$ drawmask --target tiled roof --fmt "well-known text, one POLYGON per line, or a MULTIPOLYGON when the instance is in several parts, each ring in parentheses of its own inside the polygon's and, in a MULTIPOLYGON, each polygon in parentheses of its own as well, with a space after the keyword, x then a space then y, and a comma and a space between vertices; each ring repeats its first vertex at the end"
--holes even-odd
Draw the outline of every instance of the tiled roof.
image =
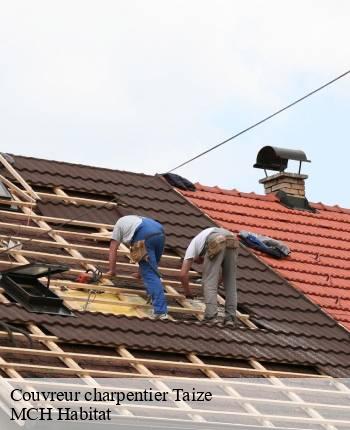
MULTIPOLYGON (((350 375, 349 334, 303 295, 261 261, 249 250, 242 246, 239 254, 237 278, 239 297, 239 307, 262 329, 258 330, 236 328, 232 335, 225 330, 200 326, 196 323, 143 321, 109 314, 93 314, 77 312, 78 318, 61 318, 59 324, 56 316, 30 314, 18 306, 0 304, 0 315, 3 320, 22 322, 30 320, 39 323, 62 340, 72 342, 98 342, 106 344, 128 345, 133 348, 148 348, 160 351, 182 351, 191 349, 203 354, 249 359, 253 357, 277 363, 295 363, 313 365, 323 370, 328 363, 327 373, 337 376, 350 375)), ((21 176, 34 186, 51 187, 59 186, 68 192, 85 192, 95 198, 102 197, 106 199, 120 194, 127 207, 120 209, 97 209, 92 206, 45 202, 39 202, 38 207, 43 215, 64 218, 76 218, 113 224, 123 211, 131 212, 152 216, 164 223, 167 236, 167 245, 181 255, 194 235, 204 228, 216 224, 159 177, 90 167, 24 157, 15 156, 14 166, 21 176)), ((84 250, 83 255, 87 258, 103 258, 84 250)), ((31 243, 31 250, 42 250, 41 246, 31 243)), ((41 239, 50 240, 45 234, 41 239)))
POLYGON ((15 160, 14 167, 28 183, 38 186, 51 187, 59 186, 68 191, 83 192, 103 197, 113 197, 120 196, 122 202, 127 208, 122 207, 118 210, 111 208, 105 208, 99 209, 82 205, 77 206, 60 202, 39 202, 38 207, 43 215, 70 219, 79 216, 80 220, 112 224, 124 213, 135 213, 156 219, 164 225, 167 235, 167 245, 179 250, 184 250, 194 234, 202 229, 214 224, 197 209, 186 203, 183 197, 173 190, 169 184, 160 177, 121 171, 86 166, 19 156, 14 156, 15 160))
POLYGON ((257 252, 260 258, 308 296, 312 301, 320 306, 330 315, 350 330, 350 209, 344 209, 337 206, 327 206, 321 203, 311 204, 318 212, 314 213, 289 209, 280 204, 275 195, 258 195, 254 193, 243 193, 236 190, 225 190, 218 187, 208 187, 196 183, 196 192, 182 192, 192 203, 196 205, 216 222, 234 232, 246 230, 266 235, 285 242, 291 249, 291 256, 282 260, 277 260, 264 254, 257 252))
POLYGON ((239 359, 254 359, 270 362, 314 366, 321 370, 326 366, 340 370, 344 376, 348 376, 350 369, 350 364, 348 360, 350 353, 350 342, 345 342, 346 337, 331 340, 328 344, 320 343, 319 338, 306 334, 286 334, 282 332, 267 330, 254 330, 247 328, 228 329, 208 324, 180 321, 153 321, 149 319, 143 319, 141 324, 140 318, 85 312, 75 312, 76 317, 51 316, 29 313, 17 304, 0 304, 0 319, 15 323, 31 322, 42 326, 52 334, 59 337, 62 342, 82 343, 87 344, 108 346, 123 345, 129 348, 164 352, 187 353, 193 352, 205 356, 228 357, 239 359))

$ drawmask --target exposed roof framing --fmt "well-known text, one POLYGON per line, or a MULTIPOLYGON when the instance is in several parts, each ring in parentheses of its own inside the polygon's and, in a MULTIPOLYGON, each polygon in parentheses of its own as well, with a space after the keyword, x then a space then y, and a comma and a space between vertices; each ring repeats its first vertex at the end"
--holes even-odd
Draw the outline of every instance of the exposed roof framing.
MULTIPOLYGON (((60 224, 64 223, 68 225, 74 225, 83 227, 98 228, 109 228, 114 227, 110 224, 99 223, 77 220, 71 220, 68 218, 64 218, 52 217, 40 215, 34 213, 31 215, 31 219, 37 221, 44 221, 49 222, 55 224, 60 224)), ((19 212, 14 212, 12 217, 20 220, 27 219, 27 215, 19 212)), ((0 210, 0 215, 5 215, 8 213, 4 210, 0 210)))
POLYGON ((22 177, 18 172, 16 169, 14 169, 12 165, 8 162, 4 156, 0 153, 0 162, 6 169, 23 187, 35 200, 40 199, 39 197, 28 183, 22 177))
POLYGON ((0 181, 4 183, 10 190, 10 191, 15 193, 21 198, 24 200, 34 203, 35 203, 35 199, 14 184, 7 178, 2 175, 0 175, 0 181))
POLYGON ((100 206, 113 207, 117 207, 118 205, 116 202, 86 198, 76 197, 70 196, 58 187, 54 187, 58 194, 39 192, 37 193, 40 198, 44 201, 59 201, 67 203, 79 204, 83 204, 100 207, 100 206))

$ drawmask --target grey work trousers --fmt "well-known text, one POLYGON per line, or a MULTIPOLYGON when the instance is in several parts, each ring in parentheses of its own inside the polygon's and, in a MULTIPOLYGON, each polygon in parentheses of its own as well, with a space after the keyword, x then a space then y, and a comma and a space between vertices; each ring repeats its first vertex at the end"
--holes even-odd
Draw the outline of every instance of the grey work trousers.
MULTIPOLYGON (((225 318, 230 318, 235 319, 236 315, 237 303, 236 272, 237 264, 238 249, 231 249, 225 248, 211 260, 205 251, 202 275, 202 281, 205 304, 206 304, 204 319, 210 319, 216 317, 218 312, 217 300, 218 286, 219 285, 221 272, 222 275, 225 293, 225 318)), ((208 236, 207 241, 214 238, 219 235, 231 235, 233 234, 224 229, 218 228, 208 236)))

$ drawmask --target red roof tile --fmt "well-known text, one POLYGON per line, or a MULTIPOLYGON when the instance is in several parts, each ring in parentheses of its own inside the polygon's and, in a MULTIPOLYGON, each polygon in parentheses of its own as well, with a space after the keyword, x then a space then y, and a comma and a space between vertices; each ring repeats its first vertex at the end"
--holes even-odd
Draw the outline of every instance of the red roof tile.
POLYGON ((289 209, 281 205, 275 195, 264 196, 253 193, 242 193, 235 190, 225 190, 218 187, 210 187, 196 184, 196 192, 181 191, 190 201, 201 209, 216 222, 236 233, 242 230, 246 230, 270 236, 283 241, 289 246, 292 251, 291 256, 283 260, 277 260, 258 252, 258 256, 267 263, 339 322, 350 330, 350 210, 336 206, 327 206, 321 203, 311 204, 318 211, 314 213, 289 209))

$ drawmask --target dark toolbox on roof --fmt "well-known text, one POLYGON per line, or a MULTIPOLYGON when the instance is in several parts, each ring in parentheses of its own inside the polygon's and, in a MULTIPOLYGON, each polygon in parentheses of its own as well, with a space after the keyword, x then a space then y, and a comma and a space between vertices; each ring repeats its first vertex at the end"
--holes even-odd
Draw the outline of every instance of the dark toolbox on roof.
POLYGON ((72 316, 73 314, 63 303, 62 299, 49 289, 51 276, 69 270, 69 266, 41 263, 31 263, 1 272, 0 284, 5 290, 6 294, 17 302, 23 305, 29 312, 48 313, 57 314, 61 315, 72 316), (48 278, 47 286, 38 280, 42 277, 48 278))

